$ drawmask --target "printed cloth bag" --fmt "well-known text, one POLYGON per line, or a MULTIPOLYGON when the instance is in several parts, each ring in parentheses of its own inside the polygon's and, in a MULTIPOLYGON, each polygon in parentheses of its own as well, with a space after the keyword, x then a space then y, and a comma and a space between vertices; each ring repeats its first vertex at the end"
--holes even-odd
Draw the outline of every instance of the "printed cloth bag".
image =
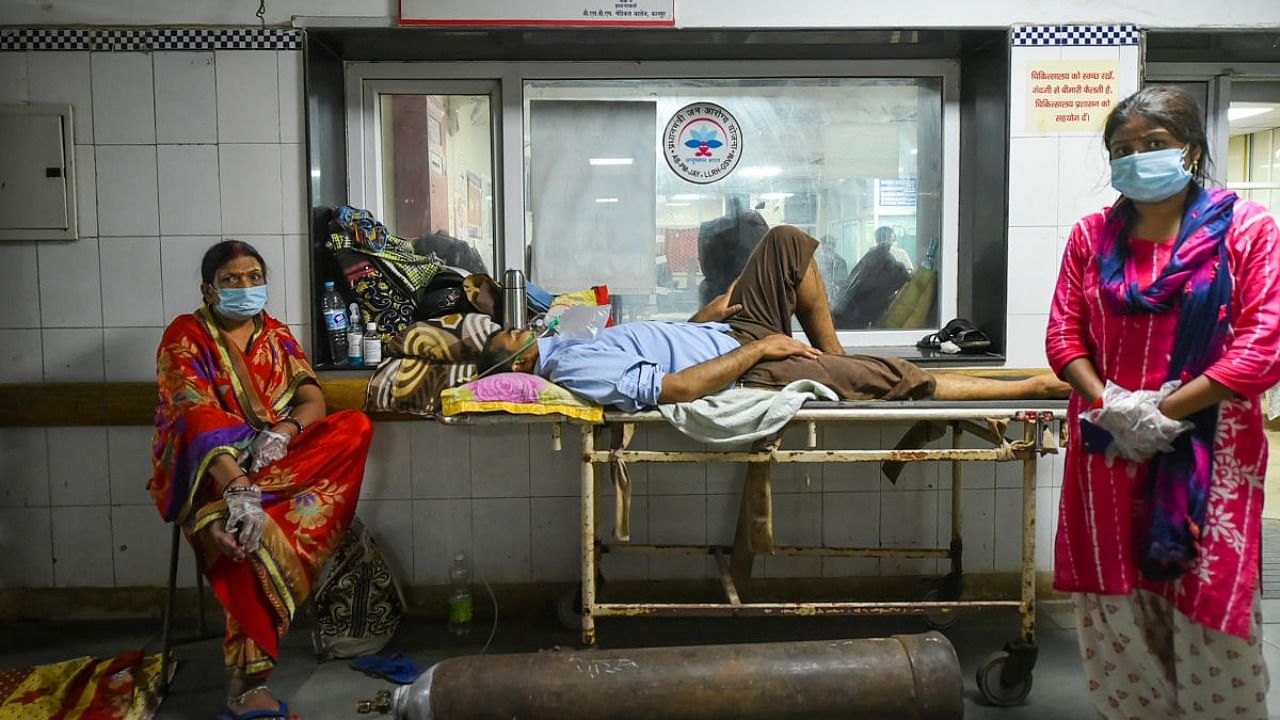
POLYGON ((312 595, 312 606, 317 622, 312 634, 313 645, 318 661, 380 652, 395 634, 406 607, 400 586, 388 561, 378 548, 370 532, 356 516, 342 543, 331 558, 312 595))
POLYGON ((432 280, 444 265, 438 257, 418 255, 409 241, 392 234, 366 210, 344 206, 334 209, 327 246, 339 264, 350 287, 362 308, 364 317, 376 323, 383 342, 389 341, 415 320, 415 309, 432 280))

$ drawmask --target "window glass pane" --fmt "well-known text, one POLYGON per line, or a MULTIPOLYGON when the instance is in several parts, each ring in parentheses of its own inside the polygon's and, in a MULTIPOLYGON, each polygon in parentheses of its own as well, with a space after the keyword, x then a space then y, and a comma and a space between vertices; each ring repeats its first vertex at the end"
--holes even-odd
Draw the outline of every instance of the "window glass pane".
POLYGON ((525 82, 528 222, 530 276, 554 293, 606 282, 608 264, 585 258, 582 247, 621 248, 631 266, 626 281, 610 288, 621 319, 684 319, 729 285, 758 239, 771 227, 784 223, 798 227, 820 241, 816 258, 840 330, 936 326, 937 246, 941 233, 942 105, 940 78, 550 80, 525 82), (663 149, 663 132, 679 109, 696 102, 718 104, 732 115, 741 131, 741 156, 733 172, 709 184, 692 183, 670 170, 663 149), (614 219, 595 206, 614 195, 633 205, 614 219), (652 186, 653 220, 635 211, 633 194, 645 193, 652 186), (579 273, 571 279, 548 264, 580 261, 579 273), (626 121, 619 120, 619 106, 626 106, 626 121), (649 133, 638 144, 636 133, 649 133))
POLYGON ((651 145, 655 130, 655 111, 653 102, 561 101, 531 101, 529 110, 532 146, 558 148, 557 152, 534 153, 530 159, 530 200, 533 235, 557 240, 532 245, 532 264, 538 268, 537 281, 549 289, 560 291, 607 284, 613 292, 648 295, 655 286, 655 173, 651 145))
POLYGON ((380 99, 380 207, 377 214, 392 232, 414 242, 419 252, 434 251, 447 263, 474 272, 489 272, 494 260, 492 136, 490 102, 488 95, 381 94, 380 99))

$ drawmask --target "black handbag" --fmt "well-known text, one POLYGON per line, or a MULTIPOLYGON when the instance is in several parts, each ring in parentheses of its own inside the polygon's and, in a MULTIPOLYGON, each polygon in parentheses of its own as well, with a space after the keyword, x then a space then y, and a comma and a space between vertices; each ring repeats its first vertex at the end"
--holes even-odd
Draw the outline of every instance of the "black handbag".
POLYGON ((463 276, 453 271, 445 269, 440 271, 414 300, 414 318, 420 321, 452 314, 463 314, 475 311, 469 302, 463 284, 464 280, 463 276))

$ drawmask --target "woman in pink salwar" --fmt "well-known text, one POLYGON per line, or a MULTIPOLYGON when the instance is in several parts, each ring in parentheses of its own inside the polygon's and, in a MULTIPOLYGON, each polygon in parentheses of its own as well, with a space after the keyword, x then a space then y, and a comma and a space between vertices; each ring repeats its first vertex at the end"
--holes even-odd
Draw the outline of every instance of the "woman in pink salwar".
POLYGON ((1055 372, 1074 387, 1068 410, 1070 431, 1055 557, 1055 587, 1073 594, 1089 691, 1100 714, 1107 718, 1265 718, 1268 678, 1263 658, 1258 607, 1263 482, 1267 455, 1259 395, 1280 379, 1280 237, 1275 220, 1261 205, 1203 185, 1209 157, 1201 115, 1193 100, 1177 88, 1151 86, 1122 101, 1107 118, 1103 135, 1112 163, 1112 184, 1122 195, 1113 206, 1081 219, 1073 228, 1063 258, 1047 332, 1047 356, 1055 372))

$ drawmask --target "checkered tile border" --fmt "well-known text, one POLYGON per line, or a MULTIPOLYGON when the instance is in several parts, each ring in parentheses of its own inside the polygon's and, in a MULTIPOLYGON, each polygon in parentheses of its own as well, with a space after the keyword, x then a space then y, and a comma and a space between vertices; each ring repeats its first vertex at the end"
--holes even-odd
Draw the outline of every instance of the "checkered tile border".
POLYGON ((200 29, 186 28, 158 29, 73 29, 11 28, 0 30, 0 51, 52 50, 141 51, 204 50, 297 50, 302 48, 302 30, 271 28, 200 29))
POLYGON ((1012 28, 1011 41, 1012 46, 1103 46, 1140 45, 1141 31, 1136 24, 1116 24, 1114 25, 1038 25, 1016 26, 1012 28))
POLYGON ((1048 46, 1057 45, 1057 26, 1047 25, 1016 26, 1012 32, 1012 46, 1048 46))

